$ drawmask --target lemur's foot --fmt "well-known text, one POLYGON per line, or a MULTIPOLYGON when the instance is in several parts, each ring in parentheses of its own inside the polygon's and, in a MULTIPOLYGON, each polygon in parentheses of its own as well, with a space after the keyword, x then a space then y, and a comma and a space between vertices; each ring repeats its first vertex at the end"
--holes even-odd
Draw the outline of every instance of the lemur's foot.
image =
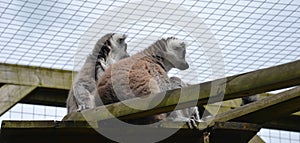
POLYGON ((86 105, 79 105, 77 111, 77 112, 81 112, 83 110, 89 109, 93 108, 86 105))
POLYGON ((191 129, 197 129, 198 128, 198 124, 202 121, 200 120, 198 120, 193 117, 192 116, 189 120, 189 121, 186 122, 187 126, 191 129))

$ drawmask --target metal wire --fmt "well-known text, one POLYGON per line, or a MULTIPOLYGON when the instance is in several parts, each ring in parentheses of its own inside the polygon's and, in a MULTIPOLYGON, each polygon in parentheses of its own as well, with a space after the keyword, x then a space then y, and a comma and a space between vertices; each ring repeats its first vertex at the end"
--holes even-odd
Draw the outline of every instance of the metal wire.
POLYGON ((296 143, 300 142, 300 133, 298 132, 283 131, 279 130, 267 129, 261 129, 261 131, 257 134, 267 143, 296 143))
MULTIPOLYGON (((147 38, 152 35, 173 35, 181 37, 186 40, 192 37, 182 29, 174 30, 175 25, 166 21, 166 17, 174 16, 173 12, 185 9, 180 15, 174 15, 178 18, 173 20, 174 23, 188 21, 187 27, 195 24, 190 28, 199 29, 197 22, 192 20, 196 17, 200 17, 217 39, 223 54, 226 68, 226 74, 230 75, 249 71, 284 63, 295 60, 299 57, 299 24, 299 4, 295 1, 278 1, 274 2, 268 1, 212 1, 202 2, 186 0, 166 3, 159 1, 154 2, 148 1, 100 1, 96 2, 90 1, 83 2, 79 1, 67 1, 63 2, 53 1, 30 1, 22 2, 18 1, 2 2, 1 25, 1 62, 21 64, 62 69, 73 69, 74 65, 73 58, 76 51, 85 57, 91 48, 93 48, 94 41, 107 31, 114 31, 117 29, 109 29, 112 25, 121 27, 123 32, 129 35, 128 43, 134 46, 128 47, 132 54, 144 48, 156 40, 147 38), (78 43, 84 34, 93 28, 98 29, 88 36, 85 49, 78 48, 78 43), (144 17, 149 17, 153 20, 139 22, 138 19, 144 17), (156 23, 154 19, 164 19, 160 23, 156 23), (177 7, 170 7, 169 4, 173 4, 177 7), (135 23, 125 23, 131 20, 135 23), (134 7, 127 7, 135 3, 134 7), (191 17, 189 13, 195 14, 191 17), (109 11, 113 11, 111 16, 109 11), (132 15, 137 16, 132 19, 132 15)), ((198 39, 187 40, 192 46, 188 56, 198 69, 199 81, 194 82, 204 81, 210 79, 208 60, 203 60, 204 52, 200 45, 196 43, 198 39)), ((196 73, 189 75, 184 75, 190 83, 196 73)))

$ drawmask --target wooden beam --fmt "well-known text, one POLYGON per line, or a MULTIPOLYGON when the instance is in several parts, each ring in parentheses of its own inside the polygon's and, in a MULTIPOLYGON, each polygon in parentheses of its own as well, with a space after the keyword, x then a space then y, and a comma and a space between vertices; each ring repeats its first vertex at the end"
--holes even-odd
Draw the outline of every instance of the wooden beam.
MULTIPOLYGON (((59 143, 70 142, 79 143, 84 141, 95 142, 113 142, 104 138, 96 129, 101 129, 97 126, 91 126, 89 123, 80 121, 14 121, 10 121, 4 120, 2 123, 0 138, 3 137, 3 142, 8 143, 17 143, 23 140, 29 140, 33 143, 43 142, 52 143, 52 142, 59 143)), ((246 143, 261 127, 258 125, 246 123, 227 122, 225 123, 218 123, 210 129, 211 131, 209 137, 211 143, 227 142, 234 143, 246 143)), ((162 135, 166 132, 170 132, 173 128, 164 127, 160 126, 146 126, 137 128, 133 128, 114 126, 100 126, 101 128, 111 132, 116 132, 120 131, 125 132, 120 136, 129 137, 140 137, 145 138, 144 134, 140 134, 136 134, 136 130, 143 130, 142 133, 146 133, 149 135, 153 135, 158 134, 162 135)), ((203 143, 203 130, 189 129, 179 129, 177 128, 173 135, 162 141, 159 142, 164 143, 185 142, 194 143, 203 143)))
MULTIPOLYGON (((94 127, 91 127, 89 123, 85 122, 77 122, 69 121, 71 122, 51 121, 3 121, 1 129, 0 140, 5 143, 18 143, 26 141, 30 141, 30 143, 66 143, 70 142, 74 143, 91 142, 117 143, 109 139, 100 134, 94 127)), ((101 127, 101 131, 104 129, 113 132, 118 132, 122 131, 122 134, 118 137, 133 138, 139 138, 145 142, 150 142, 145 139, 145 134, 150 135, 155 135, 159 134, 161 136, 175 130, 173 129, 158 127, 147 126, 145 127, 134 128, 118 127, 113 127, 105 128, 101 127), (144 132, 139 132, 140 129, 144 132)), ((194 143, 202 143, 203 140, 202 135, 202 131, 198 130, 176 129, 177 132, 160 142, 163 143, 185 142, 194 143)))
POLYGON ((35 89, 37 87, 33 86, 20 85, 4 84, 0 89, 0 116, 2 115, 17 103, 29 93, 35 89))
POLYGON ((219 143, 223 142, 234 143, 248 143, 256 134, 259 130, 260 130, 261 126, 254 124, 245 123, 233 122, 219 122, 221 123, 216 123, 212 128, 210 132, 209 138, 209 142, 212 143, 219 143))
MULTIPOLYGON (((297 61, 277 66, 259 70, 252 72, 229 77, 224 81, 224 79, 220 79, 210 82, 200 83, 202 84, 191 85, 182 89, 186 95, 181 95, 181 89, 177 89, 167 92, 163 101, 153 109, 143 111, 130 108, 122 103, 117 103, 104 106, 97 107, 93 109, 86 110, 81 113, 72 113, 66 116, 65 120, 85 120, 81 114, 84 114, 85 117, 88 117, 92 120, 102 120, 111 118, 115 117, 130 118, 134 118, 158 114, 159 113, 169 112, 173 110, 176 105, 178 104, 179 108, 184 108, 194 106, 192 103, 197 101, 199 106, 202 106, 207 103, 208 99, 212 99, 211 101, 216 102, 218 101, 213 99, 221 98, 220 96, 224 94, 224 100, 242 97, 270 91, 298 85, 300 84, 300 60, 297 61), (182 102, 177 104, 180 97, 182 102), (225 91, 221 89, 226 85, 225 91), (214 83, 214 87, 212 87, 212 83, 214 83)), ((156 96, 152 96, 149 100, 149 102, 143 103, 137 101, 136 99, 132 99, 124 101, 127 104, 136 105, 138 104, 143 107, 148 106, 152 103, 150 101, 154 101, 157 96, 162 96, 160 93, 156 96)))
POLYGON ((247 143, 266 143, 257 135, 256 135, 247 143))
MULTIPOLYGON (((55 96, 51 96, 58 92, 61 95, 60 93, 65 92, 65 90, 67 90, 71 87, 72 77, 72 71, 52 69, 48 68, 33 67, 27 66, 16 65, 6 64, 1 64, 0 67, 0 83, 10 83, 14 84, 33 85, 37 85, 42 88, 48 88, 50 89, 46 92, 48 93, 54 93, 50 96, 48 97, 49 94, 38 94, 42 92, 40 92, 36 94, 33 96, 28 96, 25 101, 20 101, 26 103, 27 103, 47 105, 52 105, 58 106, 65 107, 65 101, 66 95, 63 95, 63 97, 55 96), (60 90, 58 89, 62 89, 62 91, 56 92, 56 90, 60 90), (54 91, 52 92, 51 87, 54 91)), ((222 105, 227 105, 226 100, 224 104, 222 105)), ((238 76, 234 76, 232 77, 236 77, 238 76)))
POLYGON ((295 113, 293 113, 293 115, 300 116, 300 111, 299 111, 295 113))
POLYGON ((221 104, 221 106, 213 104, 208 104, 210 105, 206 105, 204 106, 206 110, 210 113, 214 113, 214 115, 220 114, 231 110, 235 108, 227 106, 222 106, 221 104))
MULTIPOLYGON (((273 120, 269 122, 267 122, 263 124, 263 128, 267 128, 280 130, 284 130, 291 131, 300 132, 300 118, 299 114, 300 112, 296 112, 288 116, 281 118, 277 120, 273 120)), ((205 105, 205 108, 210 112, 219 114, 227 112, 225 113, 227 113, 233 109, 240 107, 239 104, 235 104, 235 102, 238 100, 236 99, 232 100, 231 100, 223 102, 221 106, 220 106, 213 104, 205 105), (228 102, 231 101, 233 102, 228 102)), ((275 94, 262 94, 264 95, 268 95, 268 96, 264 96, 264 98, 270 96, 272 96, 275 94)), ((260 100, 263 99, 262 97, 260 100)), ((238 102, 240 102, 239 99, 238 102)))
POLYGON ((288 116, 295 112, 300 110, 300 106, 298 106, 298 105, 300 101, 300 87, 297 87, 277 94, 270 97, 267 97, 263 99, 240 107, 207 119, 208 121, 212 121, 211 124, 212 125, 216 122, 234 121, 251 123, 258 124, 263 124, 270 121, 278 119, 282 117, 288 116))
MULTIPOLYGON (((250 123, 263 124, 263 127, 276 129, 280 129, 294 131, 300 131, 300 126, 299 121, 300 117, 294 115, 293 117, 289 116, 282 119, 276 120, 281 117, 283 117, 300 110, 300 106, 297 106, 300 100, 300 87, 292 89, 272 96, 271 97, 267 97, 259 101, 228 111, 218 115, 215 118, 207 119, 213 122, 208 126, 214 126, 214 123, 222 121, 222 122, 227 121, 237 121, 250 123), (282 109, 284 110, 279 110, 282 109)), ((255 142, 264 142, 259 136, 255 136, 249 141, 250 143, 255 142)))
POLYGON ((24 98, 19 102, 21 103, 25 103, 29 104, 42 105, 52 106, 61 107, 66 107, 66 101, 68 94, 69 90, 60 89, 46 88, 38 87, 30 93, 24 98))
MULTIPOLYGON (((238 99, 233 99, 220 102, 221 103, 216 103, 205 105, 204 106, 207 111, 211 113, 216 113, 218 114, 229 111, 236 108, 240 107, 242 102, 241 98, 236 98, 238 99)), ((267 93, 260 93, 262 94, 258 94, 258 100, 260 100, 266 97, 268 97, 273 95, 275 94, 267 93)))
POLYGON ((291 115, 286 117, 280 118, 279 119, 264 123, 263 126, 265 128, 275 129, 280 130, 292 131, 296 132, 300 132, 300 116, 295 115, 291 115))
POLYGON ((218 114, 231 110, 235 108, 240 107, 242 101, 241 98, 237 98, 237 99, 228 100, 216 103, 215 103, 204 105, 204 108, 210 113, 214 113, 214 115, 218 114))
POLYGON ((264 103, 265 105, 263 106, 270 105, 266 108, 261 108, 261 109, 246 115, 237 118, 233 120, 238 121, 246 121, 250 123, 262 124, 271 121, 273 121, 280 118, 290 116, 291 114, 296 112, 300 110, 300 105, 299 107, 300 99, 300 87, 299 87, 280 93, 275 96, 269 97, 268 99, 264 100, 263 100, 257 104, 255 104, 249 105, 256 109, 258 105, 259 107, 259 103, 264 103), (276 103, 278 104, 273 104, 276 103))
POLYGON ((0 83, 18 84, 32 86, 44 87, 51 88, 64 89, 68 89, 71 87, 72 79, 72 71, 61 70, 55 69, 36 67, 7 64, 2 63, 1 65, 0 63, 0 83))
MULTIPOLYGON (((235 108, 240 107, 240 106, 242 102, 241 98, 239 98, 230 100, 225 101, 221 101, 223 102, 221 103, 223 107, 226 107, 234 109, 235 108)), ((275 94, 267 93, 262 93, 258 94, 258 100, 260 100, 266 97, 274 95, 275 94)))

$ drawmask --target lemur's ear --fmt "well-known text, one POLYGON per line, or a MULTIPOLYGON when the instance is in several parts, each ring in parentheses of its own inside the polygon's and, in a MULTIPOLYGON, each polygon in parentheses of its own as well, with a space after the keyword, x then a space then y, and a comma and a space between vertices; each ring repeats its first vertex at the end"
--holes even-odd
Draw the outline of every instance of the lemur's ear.
POLYGON ((126 38, 128 37, 128 35, 124 34, 123 33, 123 37, 126 38))
POLYGON ((189 43, 182 41, 180 44, 180 46, 185 47, 187 47, 187 44, 189 43))

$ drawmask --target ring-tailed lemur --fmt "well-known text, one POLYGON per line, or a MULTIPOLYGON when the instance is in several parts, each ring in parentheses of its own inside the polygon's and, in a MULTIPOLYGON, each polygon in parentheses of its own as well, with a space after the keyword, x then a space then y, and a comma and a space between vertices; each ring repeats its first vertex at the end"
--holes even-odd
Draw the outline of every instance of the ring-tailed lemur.
POLYGON ((130 55, 127 52, 127 44, 125 43, 126 35, 124 34, 109 33, 100 38, 97 42, 91 54, 89 54, 83 66, 75 78, 73 82, 66 102, 67 106, 68 113, 79 111, 86 109, 94 108, 96 103, 95 104, 96 82, 101 76, 104 72, 111 64, 130 55))

